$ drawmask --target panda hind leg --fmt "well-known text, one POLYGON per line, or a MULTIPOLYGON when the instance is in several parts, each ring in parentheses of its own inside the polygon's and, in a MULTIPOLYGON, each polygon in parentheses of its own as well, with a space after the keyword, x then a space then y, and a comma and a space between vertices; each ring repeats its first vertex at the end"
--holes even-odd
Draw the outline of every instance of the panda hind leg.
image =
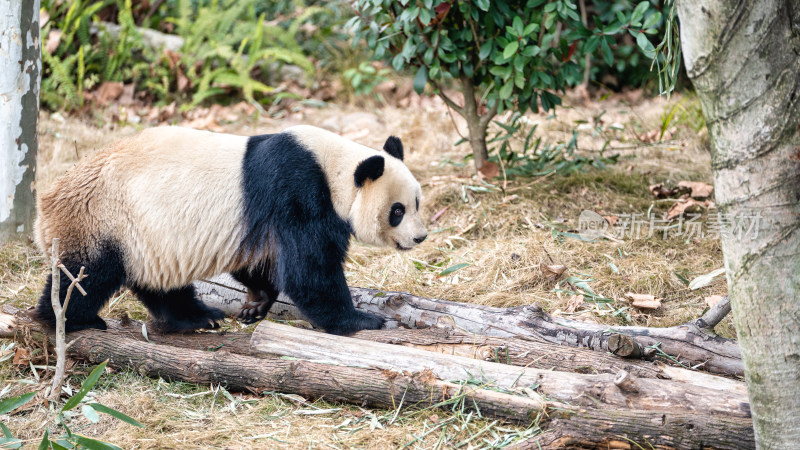
MULTIPOLYGON (((89 259, 85 259, 74 255, 62 255, 61 262, 73 275, 78 275, 81 266, 85 267, 85 272, 88 276, 79 283, 88 295, 82 295, 77 289, 73 289, 65 315, 66 319, 65 326, 67 332, 71 332, 90 328, 105 330, 107 325, 98 314, 114 292, 118 290, 124 283, 124 268, 120 257, 114 246, 105 245, 99 255, 89 259)), ((56 320, 51 301, 52 279, 52 273, 46 279, 45 286, 33 316, 37 320, 54 329, 56 320)), ((63 305, 71 281, 63 272, 59 278, 59 290, 60 300, 63 305)))
POLYGON ((152 317, 155 330, 162 333, 188 332, 203 328, 219 328, 218 322, 226 315, 220 310, 206 305, 197 299, 194 286, 189 285, 179 288, 165 291, 135 286, 130 287, 139 300, 143 302, 148 309, 152 317))
POLYGON ((235 279, 247 287, 247 301, 236 316, 239 321, 246 324, 250 324, 264 319, 272 306, 277 299, 279 294, 278 290, 270 280, 267 272, 263 270, 252 272, 246 269, 242 269, 231 274, 235 279))

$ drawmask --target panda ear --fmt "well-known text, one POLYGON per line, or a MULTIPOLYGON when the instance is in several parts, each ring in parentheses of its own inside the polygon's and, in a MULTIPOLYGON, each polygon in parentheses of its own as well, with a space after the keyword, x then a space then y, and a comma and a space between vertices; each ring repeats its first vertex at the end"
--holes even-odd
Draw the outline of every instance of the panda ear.
POLYGON ((385 143, 383 149, 392 156, 402 161, 403 159, 403 145, 401 141, 398 137, 394 136, 390 136, 385 143))
POLYGON ((355 186, 359 188, 363 186, 367 179, 374 181, 378 179, 383 174, 384 170, 385 161, 383 157, 379 155, 370 157, 360 163, 355 170, 354 177, 355 186))

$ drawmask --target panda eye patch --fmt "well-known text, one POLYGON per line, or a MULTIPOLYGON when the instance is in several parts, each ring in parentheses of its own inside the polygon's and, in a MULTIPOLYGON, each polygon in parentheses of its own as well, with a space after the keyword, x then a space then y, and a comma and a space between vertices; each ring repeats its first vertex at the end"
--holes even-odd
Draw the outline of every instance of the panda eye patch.
POLYGON ((400 224, 402 220, 405 213, 405 208, 403 204, 399 203, 394 203, 390 209, 389 221, 390 225, 394 227, 400 224))

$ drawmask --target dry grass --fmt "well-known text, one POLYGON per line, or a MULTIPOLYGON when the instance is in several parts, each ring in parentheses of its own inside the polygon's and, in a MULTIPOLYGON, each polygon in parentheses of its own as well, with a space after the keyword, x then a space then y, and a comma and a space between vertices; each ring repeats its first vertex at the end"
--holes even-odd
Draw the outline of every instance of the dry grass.
MULTIPOLYGON (((528 117, 546 143, 568 140, 574 128, 583 123, 599 125, 580 128, 579 147, 584 154, 606 143, 622 155, 618 164, 604 171, 511 180, 493 182, 498 186, 481 193, 468 187, 487 187, 474 177, 471 163, 463 164, 464 147, 452 147, 459 137, 448 114, 437 101, 426 101, 419 108, 399 109, 387 107, 366 113, 346 107, 299 111, 283 121, 245 118, 221 125, 228 131, 241 134, 270 133, 296 123, 327 124, 365 144, 379 148, 390 133, 400 135, 407 149, 406 161, 423 185, 422 216, 428 220, 444 208, 448 208, 430 228, 430 238, 408 254, 354 243, 345 266, 349 284, 410 292, 418 295, 496 306, 513 306, 538 303, 551 313, 610 324, 674 325, 699 316, 705 308, 704 297, 727 292, 723 276, 706 288, 691 292, 683 281, 723 266, 718 239, 687 240, 683 237, 585 241, 558 234, 576 229, 581 210, 595 210, 607 215, 651 212, 659 217, 672 203, 652 200, 647 185, 684 180, 711 182, 705 130, 697 126, 697 104, 690 98, 639 100, 617 95, 602 103, 562 108, 555 119, 542 115, 528 117), (613 299, 613 303, 569 303, 573 284, 548 280, 539 268, 541 263, 566 265, 566 275, 583 279, 597 296, 613 299), (666 144, 644 144, 638 138, 661 126, 665 113, 678 103, 673 140, 666 144), (623 300, 626 292, 652 294, 663 299, 663 307, 655 312, 635 311, 623 300), (469 265, 446 276, 438 276, 443 269, 462 263, 469 265)), ((269 394, 262 397, 236 396, 235 402, 204 387, 141 378, 137 373, 120 372, 105 376, 96 390, 99 401, 139 419, 147 428, 139 429, 104 418, 99 424, 89 424, 81 417, 71 418, 81 432, 133 448, 258 448, 314 446, 345 448, 450 447, 473 437, 464 447, 485 447, 509 441, 522 429, 456 413, 433 412, 401 413, 392 421, 396 411, 375 411, 317 401, 311 405, 291 397, 269 394), (304 413, 317 409, 333 411, 310 415, 304 413)), ((38 189, 45 189, 80 158, 137 129, 133 126, 108 124, 98 127, 82 119, 42 117, 38 189)), ((7 243, 0 248, 0 302, 31 306, 39 296, 46 268, 39 253, 29 245, 7 243)), ((40 437, 49 414, 43 406, 4 421, 23 439, 40 437)), ((0 375, 19 393, 32 378, 28 368, 17 369, 7 362, 0 364, 0 375)), ((136 318, 146 318, 146 310, 124 291, 105 314, 128 310, 136 318)), ((717 330, 730 337, 734 331, 728 318, 717 330)))

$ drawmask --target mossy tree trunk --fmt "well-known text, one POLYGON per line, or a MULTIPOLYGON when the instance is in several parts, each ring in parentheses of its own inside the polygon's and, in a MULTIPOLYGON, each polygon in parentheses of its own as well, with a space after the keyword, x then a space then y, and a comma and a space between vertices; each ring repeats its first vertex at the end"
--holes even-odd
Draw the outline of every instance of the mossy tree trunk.
POLYGON ((38 144, 37 130, 39 106, 39 92, 41 77, 41 48, 39 14, 40 0, 0 0, 0 85, 0 155, 0 242, 28 235, 32 230, 35 211, 35 178, 36 156, 38 144))
POLYGON ((741 348, 759 448, 795 448, 800 440, 800 281, 800 113, 800 4, 795 0, 679 0, 677 4, 681 28, 681 40, 686 68, 702 104, 712 143, 712 155, 717 205, 724 228, 722 244, 735 322, 741 348))

